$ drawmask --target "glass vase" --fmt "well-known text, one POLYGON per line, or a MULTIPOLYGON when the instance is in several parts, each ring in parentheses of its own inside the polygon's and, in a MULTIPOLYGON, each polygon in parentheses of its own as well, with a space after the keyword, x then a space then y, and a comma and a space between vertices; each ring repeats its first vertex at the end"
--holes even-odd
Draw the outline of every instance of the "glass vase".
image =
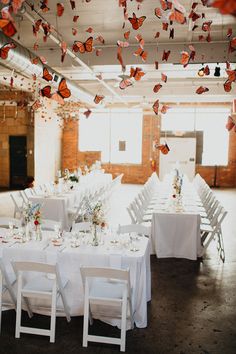
POLYGON ((40 225, 36 225, 38 226, 35 226, 35 233, 36 237, 35 235, 36 241, 41 241, 42 239, 42 233, 40 225))
POLYGON ((93 226, 93 237, 92 244, 93 246, 97 246, 99 245, 97 231, 97 226, 95 223, 93 226))
POLYGON ((31 237, 31 223, 29 222, 27 222, 25 226, 25 239, 26 241, 30 241, 31 237))

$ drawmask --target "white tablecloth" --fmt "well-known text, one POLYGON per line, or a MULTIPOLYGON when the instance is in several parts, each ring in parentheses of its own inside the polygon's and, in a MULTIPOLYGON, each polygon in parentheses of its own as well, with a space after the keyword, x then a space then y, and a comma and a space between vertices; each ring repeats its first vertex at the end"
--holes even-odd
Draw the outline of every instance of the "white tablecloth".
MULTIPOLYGON (((65 241, 65 245, 58 247, 52 245, 48 240, 49 232, 44 232, 42 242, 32 241, 22 244, 10 242, 6 244, 0 243, 0 257, 2 256, 5 265, 8 271, 12 271, 10 261, 33 261, 53 263, 58 263, 61 276, 65 276, 69 281, 65 289, 66 296, 70 309, 71 316, 83 315, 83 289, 80 271, 80 265, 112 267, 118 267, 119 264, 122 268, 129 268, 132 291, 132 299, 134 314, 134 320, 137 327, 143 328, 147 326, 147 301, 151 300, 150 256, 149 245, 149 241, 146 237, 137 242, 139 251, 133 252, 125 248, 118 248, 110 243, 109 236, 104 236, 105 243, 97 247, 85 244, 77 248, 71 248, 69 241, 65 241)), ((42 303, 36 303, 34 310, 40 313, 47 313, 49 309, 45 309, 45 301, 42 307, 42 303)), ((111 322, 116 326, 120 322, 111 322)))
POLYGON ((192 260, 196 260, 198 256, 202 256, 202 251, 200 229, 200 224, 201 220, 200 215, 200 202, 196 192, 192 184, 185 178, 182 188, 181 204, 179 206, 176 199, 172 197, 173 192, 171 180, 167 177, 166 180, 160 184, 157 200, 152 217, 152 231, 151 235, 152 239, 152 243, 156 254, 159 258, 169 257, 186 258, 192 260))
POLYGON ((68 215, 68 208, 73 208, 75 202, 76 194, 72 192, 64 195, 58 196, 50 196, 46 197, 42 196, 33 196, 29 197, 30 201, 35 204, 39 203, 41 206, 41 211, 43 219, 48 219, 58 221, 62 222, 61 223, 63 231, 64 230, 68 230, 70 225, 68 215))
MULTIPOLYGON (((61 193, 58 195, 43 196, 38 195, 29 197, 29 200, 34 203, 38 203, 42 205, 42 217, 45 219, 60 221, 63 229, 68 231, 71 225, 71 221, 68 216, 68 208, 72 209, 75 205, 75 204, 81 200, 81 196, 86 194, 95 193, 96 191, 112 182, 112 174, 101 173, 100 171, 93 171, 86 176, 80 176, 80 180, 78 184, 74 184, 74 189, 68 192, 61 193)), ((61 179, 61 183, 63 184, 65 180, 61 179)))
POLYGON ((157 257, 161 258, 165 257, 169 257, 186 258, 192 260, 196 260, 197 256, 201 255, 200 232, 200 214, 176 213, 171 213, 157 212, 153 214, 152 223, 152 239, 157 257))

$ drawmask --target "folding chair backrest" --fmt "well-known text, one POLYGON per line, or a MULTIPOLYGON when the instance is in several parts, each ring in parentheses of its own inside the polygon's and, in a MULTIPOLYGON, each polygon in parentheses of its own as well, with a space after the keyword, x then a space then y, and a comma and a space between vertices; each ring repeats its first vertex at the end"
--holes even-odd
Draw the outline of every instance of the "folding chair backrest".
POLYGON ((131 207, 129 206, 128 205, 127 210, 129 215, 131 219, 131 221, 134 225, 137 221, 136 217, 131 207))
POLYGON ((218 219, 221 213, 223 212, 224 208, 220 205, 219 204, 212 218, 211 222, 211 226, 213 227, 218 223, 218 219))
MULTIPOLYGON (((11 192, 10 196, 15 206, 15 207, 19 213, 21 210, 22 204, 20 205, 13 194, 11 192)), ((22 200, 22 197, 21 198, 22 200)))
POLYGON ((86 278, 100 278, 116 280, 126 282, 128 285, 128 289, 130 289, 130 277, 129 270, 118 269, 112 268, 105 268, 89 267, 85 267, 83 266, 79 269, 81 269, 81 273, 84 285, 85 283, 86 278))
POLYGON ((14 270, 17 272, 36 272, 52 274, 57 274, 57 269, 56 265, 47 264, 45 263, 27 262, 12 262, 14 270))

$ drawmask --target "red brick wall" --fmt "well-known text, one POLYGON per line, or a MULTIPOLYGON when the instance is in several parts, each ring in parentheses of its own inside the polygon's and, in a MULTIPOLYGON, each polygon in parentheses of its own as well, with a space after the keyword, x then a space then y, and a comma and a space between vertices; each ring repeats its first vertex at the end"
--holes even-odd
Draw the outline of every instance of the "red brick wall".
POLYGON ((229 134, 229 143, 228 162, 228 166, 217 166, 216 168, 213 166, 206 166, 196 165, 196 173, 199 173, 206 181, 210 186, 227 187, 236 187, 236 132, 232 131, 229 134))
POLYGON ((79 136, 78 127, 78 121, 76 120, 70 119, 65 121, 64 126, 62 138, 62 170, 64 170, 67 168, 73 171, 77 168, 78 168, 78 140, 79 136))
POLYGON ((85 152, 78 151, 77 160, 77 164, 80 165, 85 165, 90 166, 96 161, 100 161, 101 159, 101 152, 99 151, 83 151, 85 152))
MULTIPOLYGON (((158 141, 160 137, 160 125, 157 121, 161 118, 157 118, 152 114, 144 114, 143 119, 143 129, 142 158, 142 162, 140 165, 130 164, 103 164, 103 168, 108 172, 113 174, 114 177, 124 172, 123 183, 144 183, 151 174, 152 172, 150 165, 150 158, 154 157, 157 162, 157 173, 158 171, 159 153, 156 151, 152 152, 152 144, 155 137, 158 141)), ((200 173, 202 176, 210 186, 231 187, 236 187, 236 133, 233 131, 229 133, 229 161, 228 166, 218 166, 215 170, 215 166, 206 166, 196 165, 196 173, 200 173)), ((87 164, 86 161, 93 161, 97 159, 99 152, 78 152, 78 121, 68 121, 65 126, 63 136, 62 168, 68 168, 73 170, 82 164, 87 164)))

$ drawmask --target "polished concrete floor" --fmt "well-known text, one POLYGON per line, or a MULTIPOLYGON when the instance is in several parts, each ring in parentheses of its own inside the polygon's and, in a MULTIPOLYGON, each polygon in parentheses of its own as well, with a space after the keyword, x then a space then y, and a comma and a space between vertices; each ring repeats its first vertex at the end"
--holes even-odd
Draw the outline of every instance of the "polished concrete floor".
MULTIPOLYGON (((158 259, 154 256, 151 257, 152 283, 152 300, 148 305, 148 327, 144 329, 136 329, 127 332, 126 353, 189 354, 236 354, 236 225, 235 221, 236 199, 236 190, 215 190, 216 195, 228 211, 228 215, 223 224, 223 232, 225 244, 226 259, 224 265, 219 259, 215 244, 213 243, 203 260, 195 262, 182 259, 158 259)), ((19 339, 14 338, 15 315, 14 311, 3 312, 2 321, 2 330, 0 338, 0 353, 20 353, 24 354, 43 353, 47 354, 56 353, 66 354, 79 353, 119 353, 119 347, 101 344, 89 344, 88 348, 82 348, 82 317, 76 317, 68 324, 64 318, 57 318, 56 339, 56 344, 50 344, 48 338, 29 335, 24 335, 19 339)), ((115 226, 119 223, 125 223, 129 221, 125 207, 139 190, 141 186, 122 185, 121 189, 114 194, 113 201, 113 207, 110 215, 111 223, 115 226)), ((117 335, 118 330, 97 320, 91 328, 96 334, 117 335)), ((8 214, 13 211, 9 200, 9 194, 0 194, 0 215, 8 214)), ((45 326, 48 324, 48 317, 36 315, 29 323, 45 326)), ((28 318, 24 315, 24 324, 28 323, 28 318)))

